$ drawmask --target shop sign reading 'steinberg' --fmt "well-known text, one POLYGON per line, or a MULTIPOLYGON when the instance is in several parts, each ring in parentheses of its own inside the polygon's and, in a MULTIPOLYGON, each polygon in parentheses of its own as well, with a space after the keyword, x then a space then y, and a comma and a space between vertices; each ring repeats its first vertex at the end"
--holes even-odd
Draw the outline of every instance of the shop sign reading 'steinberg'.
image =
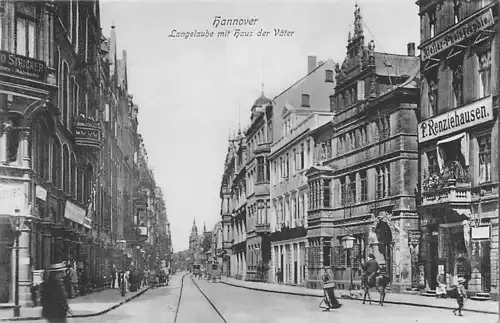
POLYGON ((492 99, 490 95, 489 97, 479 100, 459 108, 447 112, 426 120, 418 124, 418 141, 420 143, 439 138, 467 128, 481 124, 488 121, 493 120, 492 99))

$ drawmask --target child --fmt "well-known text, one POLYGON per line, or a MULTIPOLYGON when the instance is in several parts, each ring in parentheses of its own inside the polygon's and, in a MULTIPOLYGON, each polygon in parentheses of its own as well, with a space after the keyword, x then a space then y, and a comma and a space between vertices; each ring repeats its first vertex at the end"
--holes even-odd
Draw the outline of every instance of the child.
POLYGON ((464 286, 465 280, 463 277, 459 277, 461 278, 458 278, 458 285, 456 289, 457 293, 457 298, 458 308, 454 310, 453 311, 454 315, 456 315, 456 311, 458 310, 459 316, 463 316, 461 312, 462 309, 464 305, 464 299, 467 298, 466 291, 464 286))

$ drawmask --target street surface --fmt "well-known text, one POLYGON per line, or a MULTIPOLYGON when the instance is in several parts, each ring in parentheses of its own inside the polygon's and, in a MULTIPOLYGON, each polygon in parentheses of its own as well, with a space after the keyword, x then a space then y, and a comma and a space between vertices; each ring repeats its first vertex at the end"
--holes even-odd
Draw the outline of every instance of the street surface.
MULTIPOLYGON (((339 300, 343 305, 341 309, 323 313, 318 306, 320 298, 279 294, 249 290, 195 279, 195 281, 221 313, 228 323, 289 323, 310 322, 319 323, 323 322, 370 323, 412 322, 425 323, 468 322, 483 323, 498 322, 497 315, 484 314, 465 312, 463 317, 454 316, 450 310, 444 310, 387 304, 382 307, 375 305, 362 305, 360 301, 339 300)), ((182 273, 174 275, 170 286, 153 289, 136 299, 104 315, 94 317, 71 319, 68 322, 89 323, 117 322, 134 323, 144 322, 157 323, 174 323, 175 311, 179 297, 182 273)), ((178 315, 176 323, 220 323, 224 322, 193 283, 190 276, 186 276, 178 315)))

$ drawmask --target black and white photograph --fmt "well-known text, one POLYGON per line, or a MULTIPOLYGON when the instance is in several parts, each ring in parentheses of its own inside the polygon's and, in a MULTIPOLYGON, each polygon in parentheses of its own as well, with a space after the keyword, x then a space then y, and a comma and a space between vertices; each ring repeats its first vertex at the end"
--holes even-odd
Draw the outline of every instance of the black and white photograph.
POLYGON ((0 0, 0 322, 98 323, 294 323, 320 322, 376 323, 500 323, 499 194, 500 169, 499 110, 500 76, 500 0, 0 0))

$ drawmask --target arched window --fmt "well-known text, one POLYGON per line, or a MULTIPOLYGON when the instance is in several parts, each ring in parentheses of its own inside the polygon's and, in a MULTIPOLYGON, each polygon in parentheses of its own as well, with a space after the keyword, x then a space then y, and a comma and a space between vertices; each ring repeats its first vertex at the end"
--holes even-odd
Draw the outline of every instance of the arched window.
POLYGON ((62 64, 60 89, 62 94, 61 95, 61 101, 59 105, 62 110, 62 118, 61 122, 67 127, 68 126, 69 106, 69 75, 68 77, 69 70, 66 61, 63 61, 62 64))
POLYGON ((71 78, 70 87, 72 99, 71 108, 69 119, 69 126, 71 126, 72 117, 77 116, 79 113, 79 87, 74 77, 72 76, 71 78))
POLYGON ((70 157, 68 147, 69 146, 65 145, 63 147, 63 170, 62 168, 63 176, 63 191, 67 193, 70 193, 70 176, 71 170, 70 157))
POLYGON ((78 184, 77 175, 77 165, 76 158, 74 154, 72 154, 71 157, 71 167, 70 186, 71 186, 70 190, 71 194, 76 201, 77 199, 77 188, 78 184))
POLYGON ((54 142, 52 146, 52 182, 54 186, 60 188, 62 183, 61 182, 61 167, 62 161, 61 146, 58 139, 54 137, 54 142))

